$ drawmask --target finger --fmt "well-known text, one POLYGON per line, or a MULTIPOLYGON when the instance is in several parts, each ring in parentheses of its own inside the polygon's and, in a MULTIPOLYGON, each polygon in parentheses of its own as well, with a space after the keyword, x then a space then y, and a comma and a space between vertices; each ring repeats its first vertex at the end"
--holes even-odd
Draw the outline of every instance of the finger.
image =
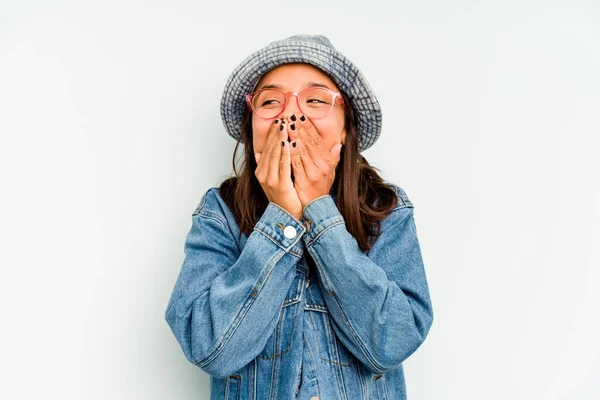
MULTIPOLYGON (((264 146, 265 149, 272 148, 279 138, 279 133, 282 129, 281 125, 285 123, 286 122, 282 119, 275 119, 269 129, 267 133, 267 139, 264 146)), ((264 149, 263 152, 264 154, 264 149)))
POLYGON ((281 120, 275 119, 267 132, 267 138, 263 146, 262 153, 258 153, 259 155, 257 162, 257 167, 255 170, 254 174, 258 181, 262 184, 269 184, 269 164, 270 154, 272 150, 272 144, 274 140, 280 136, 275 132, 278 132, 281 124, 281 120))
MULTIPOLYGON (((282 142, 283 146, 281 150, 281 157, 279 167, 280 165, 279 175, 280 179, 285 180, 291 180, 291 159, 290 144, 287 139, 287 134, 286 138, 282 138, 282 142)), ((286 132, 285 128, 283 132, 286 132)))
POLYGON ((298 151, 298 141, 292 141, 290 149, 291 159, 291 165, 294 176, 295 182, 302 181, 307 181, 307 176, 304 167, 303 162, 298 151))
MULTIPOLYGON (((278 119, 275 119, 269 129, 267 133, 267 138, 263 146, 263 150, 260 154, 259 159, 262 159, 266 157, 269 157, 269 153, 272 146, 274 140, 278 138, 277 132, 280 132, 280 127, 282 120, 278 119)), ((260 169, 261 166, 257 159, 257 164, 260 169)))
POLYGON ((291 118, 290 116, 289 125, 290 129, 288 130, 290 139, 293 140, 297 140, 298 136, 298 133, 296 129, 295 131, 295 126, 296 128, 298 124, 296 123, 298 119, 299 118, 294 115, 296 114, 292 114, 291 118), (292 128, 292 125, 294 125, 294 128, 292 128))
POLYGON ((309 154, 307 149, 301 137, 299 137, 296 143, 297 152, 301 161, 304 171, 305 176, 313 181, 318 180, 321 173, 321 171, 327 171, 330 169, 328 167, 322 170, 314 163, 314 161, 309 154))
POLYGON ((282 148, 283 142, 287 141, 287 124, 284 119, 279 126, 280 133, 276 134, 278 140, 274 141, 270 144, 272 145, 270 153, 268 181, 272 186, 277 186, 279 182, 280 176, 279 172, 280 168, 282 148))
POLYGON ((305 116, 305 121, 302 121, 302 117, 296 121, 298 122, 295 127, 295 128, 308 154, 316 166, 324 170, 329 168, 329 160, 325 158, 324 154, 325 148, 324 150, 323 140, 320 134, 316 130, 316 129, 309 120, 305 116))
POLYGON ((333 145, 331 151, 330 150, 331 157, 335 164, 336 165, 338 164, 341 158, 341 150, 343 145, 341 143, 337 143, 333 145))

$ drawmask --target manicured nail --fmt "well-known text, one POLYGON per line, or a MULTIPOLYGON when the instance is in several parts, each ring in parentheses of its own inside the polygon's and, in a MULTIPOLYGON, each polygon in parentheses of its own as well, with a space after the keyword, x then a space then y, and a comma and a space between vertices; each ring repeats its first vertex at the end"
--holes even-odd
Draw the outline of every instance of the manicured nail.
POLYGON ((306 119, 306 118, 303 114, 300 118, 300 119, 303 123, 306 119))
POLYGON ((275 119, 274 122, 274 124, 277 124, 279 120, 277 119, 275 119))
POLYGON ((282 140, 281 143, 282 147, 284 147, 285 142, 282 140))
POLYGON ((296 146, 296 141, 293 141, 291 142, 293 147, 295 148, 296 146))
POLYGON ((296 121, 296 117, 293 113, 291 117, 290 117, 292 121, 296 121))
POLYGON ((292 130, 293 132, 295 129, 295 125, 293 122, 290 126, 290 127, 292 130))
POLYGON ((283 122, 280 126, 280 131, 282 131, 284 127, 284 126, 283 122))

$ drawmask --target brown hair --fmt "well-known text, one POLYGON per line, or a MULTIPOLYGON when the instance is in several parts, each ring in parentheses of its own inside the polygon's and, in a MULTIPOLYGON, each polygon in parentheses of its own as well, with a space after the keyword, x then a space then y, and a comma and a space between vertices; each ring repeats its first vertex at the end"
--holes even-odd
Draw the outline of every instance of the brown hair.
MULTIPOLYGON (((390 185, 385 183, 378 173, 378 169, 369 165, 368 161, 358 152, 358 138, 356 132, 356 122, 354 110, 346 95, 342 93, 345 112, 346 142, 342 149, 339 162, 336 167, 335 178, 333 185, 337 198, 336 205, 344 219, 347 231, 355 238, 362 252, 367 252, 380 235, 381 220, 391 213, 398 203, 396 190, 390 185)), ((235 175, 222 182, 219 188, 220 195, 233 213, 240 230, 240 237, 242 232, 249 236, 268 205, 269 201, 254 173, 257 166, 253 149, 251 112, 246 107, 242 121, 242 131, 235 148, 232 162, 235 175), (242 139, 244 143, 244 156, 240 173, 236 168, 235 156, 242 139)))

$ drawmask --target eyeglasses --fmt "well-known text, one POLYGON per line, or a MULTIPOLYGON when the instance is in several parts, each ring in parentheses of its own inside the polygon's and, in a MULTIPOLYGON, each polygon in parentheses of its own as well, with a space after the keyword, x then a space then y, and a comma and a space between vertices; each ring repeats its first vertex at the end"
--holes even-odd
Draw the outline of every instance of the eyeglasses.
POLYGON ((268 88, 259 90, 251 94, 246 95, 246 102, 253 112, 259 117, 263 119, 273 119, 280 115, 286 107, 289 96, 296 96, 298 107, 303 114, 310 118, 314 119, 323 118, 333 109, 336 99, 339 99, 339 103, 343 106, 342 94, 323 87, 310 86, 299 92, 286 92, 276 89, 268 88))

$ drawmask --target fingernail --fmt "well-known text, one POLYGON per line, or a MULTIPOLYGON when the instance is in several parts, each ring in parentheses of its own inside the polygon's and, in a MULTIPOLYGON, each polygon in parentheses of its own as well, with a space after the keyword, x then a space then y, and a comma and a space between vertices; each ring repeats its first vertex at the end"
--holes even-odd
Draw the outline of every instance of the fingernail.
POLYGON ((285 142, 282 140, 281 143, 282 147, 284 147, 285 142))
POLYGON ((300 119, 303 123, 306 119, 306 118, 303 114, 300 118, 300 119))
POLYGON ((284 126, 283 122, 280 126, 280 131, 282 131, 284 127, 284 126))
POLYGON ((274 122, 274 124, 277 124, 279 120, 277 119, 275 119, 274 122))
POLYGON ((292 130, 293 132, 295 129, 295 125, 293 122, 290 126, 290 127, 292 130))
POLYGON ((296 121, 296 117, 293 113, 291 117, 290 117, 292 121, 296 121))
POLYGON ((296 146, 296 141, 293 141, 291 142, 293 147, 295 148, 296 146))

